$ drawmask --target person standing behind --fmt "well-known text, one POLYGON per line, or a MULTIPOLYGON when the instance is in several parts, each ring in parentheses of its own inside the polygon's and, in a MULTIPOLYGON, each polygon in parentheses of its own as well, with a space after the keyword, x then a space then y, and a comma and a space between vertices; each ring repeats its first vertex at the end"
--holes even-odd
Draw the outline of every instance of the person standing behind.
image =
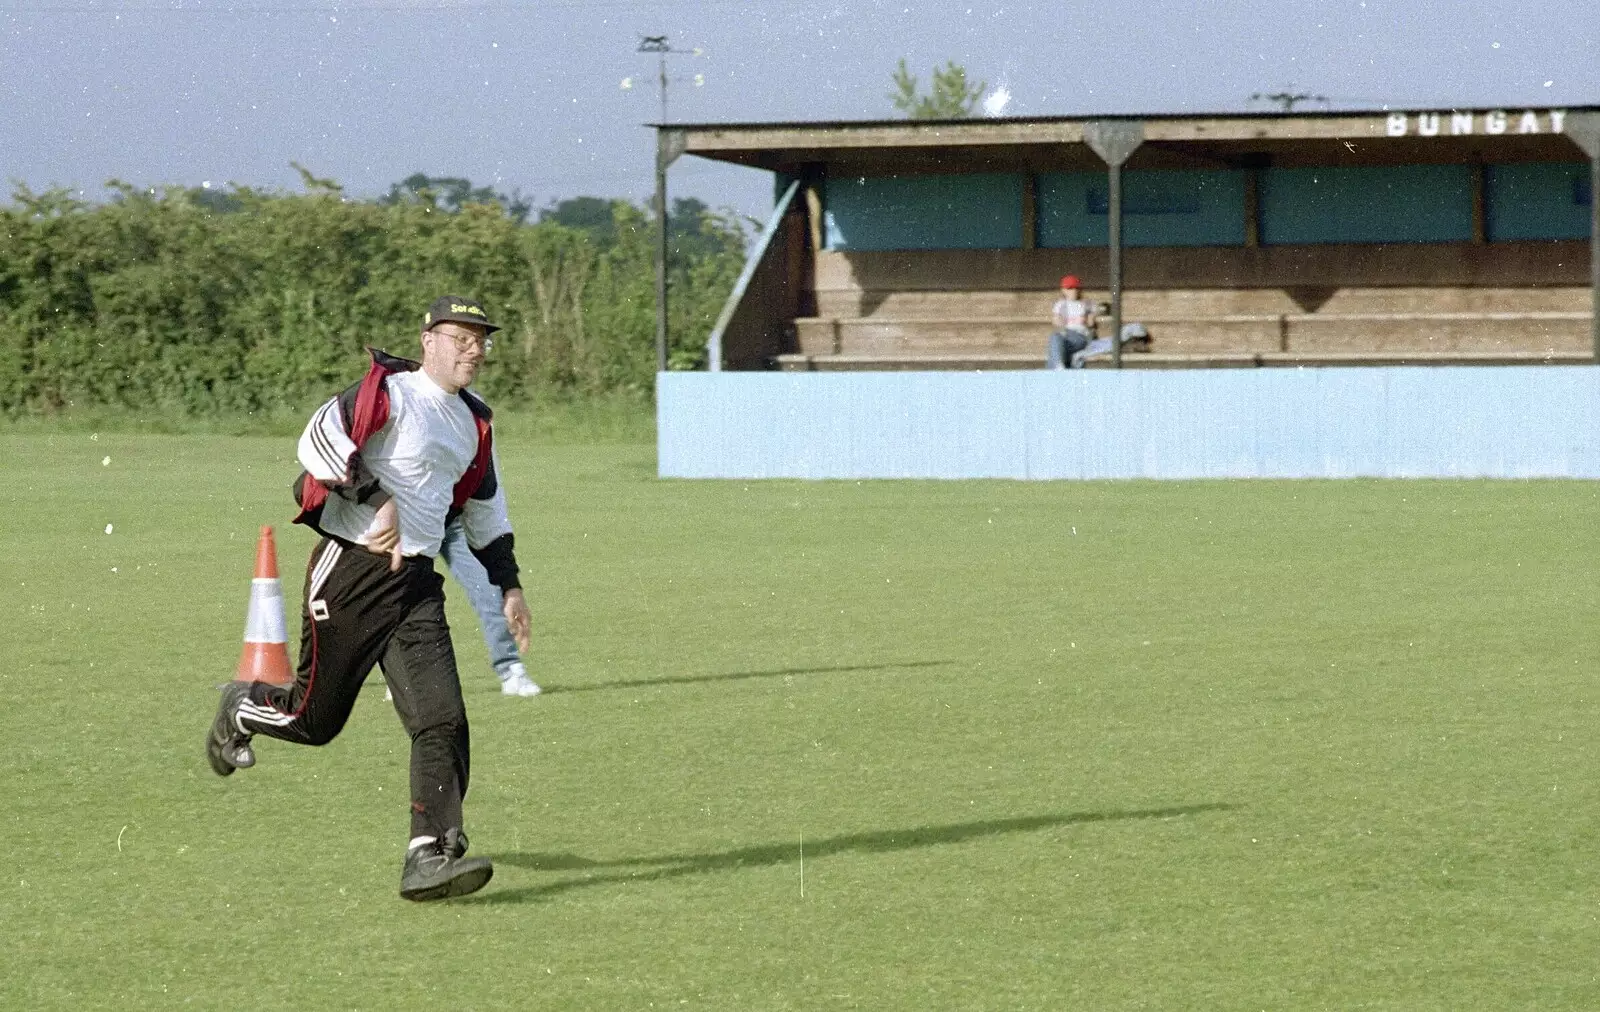
POLYGON ((503 597, 499 588, 493 584, 483 566, 471 552, 463 523, 454 521, 447 525, 440 554, 476 612, 491 664, 500 682, 502 695, 514 697, 531 697, 541 694, 541 687, 530 679, 516 642, 503 615, 503 597))
POLYGON ((443 578, 433 567, 449 522, 459 515, 469 547, 503 595, 503 614, 521 649, 527 650, 531 617, 520 586, 512 530, 495 465, 490 410, 466 388, 477 378, 494 326, 475 300, 447 296, 434 302, 423 319, 421 363, 374 350, 366 378, 318 408, 301 437, 297 452, 305 471, 296 483, 297 519, 322 535, 308 562, 299 665, 290 687, 238 681, 227 684, 206 741, 207 760, 221 777, 255 764, 252 736, 259 734, 299 744, 324 745, 341 732, 371 667, 379 663, 410 738, 410 836, 401 874, 400 896, 411 901, 436 900, 478 891, 494 872, 488 859, 467 858, 462 806, 469 779, 470 733, 444 607, 443 578))
POLYGON ((1072 362, 1073 356, 1087 348, 1094 337, 1096 323, 1095 304, 1080 298, 1080 278, 1070 274, 1061 278, 1061 297, 1053 304, 1052 317, 1056 330, 1049 335, 1047 350, 1047 369, 1065 369, 1072 362))
MULTIPOLYGON (((541 694, 542 688, 530 679, 516 641, 503 615, 503 594, 491 581, 486 571, 470 550, 462 523, 458 517, 446 525, 445 536, 440 553, 451 573, 463 590, 476 615, 492 667, 500 682, 502 696, 531 697, 541 694)), ((392 700, 392 690, 386 688, 384 700, 392 700)))

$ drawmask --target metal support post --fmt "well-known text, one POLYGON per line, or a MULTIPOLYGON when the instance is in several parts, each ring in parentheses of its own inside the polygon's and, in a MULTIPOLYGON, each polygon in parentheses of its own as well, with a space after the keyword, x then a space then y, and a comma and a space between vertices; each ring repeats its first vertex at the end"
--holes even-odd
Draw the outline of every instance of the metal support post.
POLYGON ((1591 110, 1568 113, 1565 119, 1563 132, 1590 157, 1590 216, 1591 238, 1590 261, 1592 350, 1595 362, 1600 365, 1600 114, 1591 110))
POLYGON ((1122 255, 1123 251, 1122 230, 1122 168, 1120 164, 1110 164, 1108 168, 1108 193, 1109 265, 1109 277, 1112 319, 1112 367, 1119 370, 1122 366, 1122 255))
POLYGON ((1108 166, 1108 216, 1109 266, 1113 323, 1112 346, 1113 367, 1120 369, 1122 360, 1122 186, 1121 169, 1126 160, 1143 143, 1144 133, 1142 120, 1100 120, 1087 123, 1083 127, 1084 140, 1108 166))
POLYGON ((1591 284, 1591 324, 1593 351, 1596 362, 1600 364, 1600 144, 1596 144, 1597 150, 1590 160, 1591 248, 1590 280, 1591 284))

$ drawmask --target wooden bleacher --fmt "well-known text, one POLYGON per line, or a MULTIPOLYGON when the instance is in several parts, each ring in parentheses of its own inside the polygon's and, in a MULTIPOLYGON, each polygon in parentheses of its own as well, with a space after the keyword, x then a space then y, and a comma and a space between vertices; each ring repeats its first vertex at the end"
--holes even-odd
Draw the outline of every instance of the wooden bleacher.
MULTIPOLYGON (((1164 368, 1429 364, 1523 364, 1592 362, 1589 289, 1566 283, 1499 287, 1480 285, 1205 288, 1131 289, 1125 293, 1123 320, 1145 324, 1153 340, 1149 353, 1125 351, 1124 368, 1164 368)), ((784 370, 1032 369, 1044 366, 1053 290, 970 286, 943 291, 920 287, 868 287, 838 261, 819 264, 815 315, 794 319, 791 345, 775 362, 784 370)), ((1089 288, 1084 297, 1104 301, 1107 293, 1089 288)), ((1091 367, 1110 364, 1092 359, 1091 367)))

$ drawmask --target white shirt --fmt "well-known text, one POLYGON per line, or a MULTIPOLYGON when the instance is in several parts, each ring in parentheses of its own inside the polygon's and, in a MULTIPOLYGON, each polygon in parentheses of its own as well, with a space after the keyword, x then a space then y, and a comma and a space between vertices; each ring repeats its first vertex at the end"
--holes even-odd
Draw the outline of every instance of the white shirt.
POLYGON ((1087 319, 1092 304, 1086 300, 1061 298, 1053 305, 1053 317, 1067 329, 1088 333, 1089 329, 1087 319))
MULTIPOLYGON (((461 396, 445 391, 422 369, 388 375, 389 420, 359 450, 365 466, 396 503, 403 556, 438 555, 455 486, 471 464, 478 450, 476 419, 461 396)), ((488 500, 468 500, 462 513, 469 546, 478 549, 511 530, 502 487, 488 500)), ((364 545, 377 508, 329 495, 319 524, 326 533, 364 545)), ((316 476, 315 458, 308 459, 307 437, 301 437, 301 462, 316 476)))

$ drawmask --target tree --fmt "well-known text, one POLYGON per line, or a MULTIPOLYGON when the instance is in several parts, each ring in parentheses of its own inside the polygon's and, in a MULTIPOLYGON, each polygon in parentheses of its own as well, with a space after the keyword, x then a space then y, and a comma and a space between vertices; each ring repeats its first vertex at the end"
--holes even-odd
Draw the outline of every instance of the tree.
POLYGON ((707 204, 695 198, 674 198, 667 217, 668 241, 671 255, 676 258, 697 258, 709 255, 722 247, 721 236, 705 227, 709 215, 715 218, 707 204))
MULTIPOLYGON (((616 208, 618 201, 592 196, 579 196, 560 200, 540 210, 538 217, 540 223, 555 223, 585 233, 601 247, 608 248, 617 241, 616 208)), ((705 233, 704 224, 708 214, 715 216, 708 205, 697 198, 674 198, 668 214, 668 238, 673 256, 700 256, 721 249, 721 242, 705 233)))
POLYGON ((969 85, 965 68, 949 60, 943 68, 933 68, 931 93, 924 95, 918 93, 918 77, 910 73, 905 58, 901 58, 893 75, 894 89, 889 95, 896 108, 912 119, 962 119, 971 117, 978 101, 986 88, 986 82, 969 85))
POLYGON ((307 167, 296 161, 292 161, 288 164, 297 171, 308 193, 338 196, 342 194, 344 188, 332 178, 318 178, 307 167))
POLYGON ((213 213, 236 213, 244 210, 247 205, 243 192, 237 187, 227 189, 203 187, 188 187, 185 191, 188 197, 195 205, 213 213))
POLYGON ((602 246, 609 246, 616 240, 617 234, 615 219, 614 201, 603 198, 590 196, 579 196, 560 200, 540 210, 538 218, 539 223, 550 222, 588 233, 593 240, 602 246))
POLYGON ((469 204, 496 205, 503 209, 508 217, 519 224, 525 222, 532 209, 531 204, 516 191, 508 196, 485 186, 474 187, 470 180, 462 177, 434 177, 418 172, 391 186, 389 192, 378 201, 383 205, 410 204, 424 204, 440 208, 451 213, 458 213, 469 204))

